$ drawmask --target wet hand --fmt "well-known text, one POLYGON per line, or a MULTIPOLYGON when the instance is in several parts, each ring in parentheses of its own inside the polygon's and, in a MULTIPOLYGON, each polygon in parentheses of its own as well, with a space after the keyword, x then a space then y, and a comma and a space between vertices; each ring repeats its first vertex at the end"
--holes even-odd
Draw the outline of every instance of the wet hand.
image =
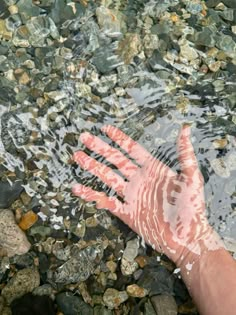
POLYGON ((190 139, 190 127, 186 125, 181 128, 177 144, 178 156, 181 172, 177 173, 155 158, 140 145, 114 126, 103 126, 102 131, 122 149, 127 153, 130 158, 126 157, 121 151, 107 144, 99 138, 86 132, 81 134, 80 139, 85 146, 92 151, 102 156, 119 170, 121 176, 105 165, 92 158, 82 151, 74 153, 73 159, 84 169, 96 176, 103 182, 116 191, 119 196, 123 198, 123 202, 113 196, 108 196, 103 192, 98 192, 84 185, 78 184, 73 187, 73 193, 86 201, 95 201, 98 209, 105 208, 118 217, 143 238, 150 245, 155 249, 164 253, 178 265, 187 255, 192 254, 200 255, 204 249, 217 249, 220 245, 219 237, 210 226, 205 214, 204 181, 198 165, 190 139))

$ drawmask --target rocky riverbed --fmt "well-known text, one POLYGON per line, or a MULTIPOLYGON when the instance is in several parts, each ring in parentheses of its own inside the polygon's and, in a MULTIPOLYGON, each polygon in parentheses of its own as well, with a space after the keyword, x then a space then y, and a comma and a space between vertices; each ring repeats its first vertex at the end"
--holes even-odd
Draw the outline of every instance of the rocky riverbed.
POLYGON ((101 136, 100 128, 108 123, 120 128, 172 167, 178 168, 175 149, 175 142, 181 123, 192 122, 192 140, 205 181, 208 217, 212 225, 221 234, 233 255, 236 251, 236 137, 236 0, 192 0, 99 0, 1 0, 0 7, 0 291, 0 313, 4 315, 11 314, 53 314, 62 315, 93 314, 97 315, 140 314, 150 315, 185 314, 189 315, 198 314, 179 275, 179 270, 164 256, 143 245, 135 233, 104 209, 98 211, 92 203, 86 203, 70 194, 73 183, 80 182, 105 191, 109 194, 114 193, 92 176, 71 163, 71 156, 77 149, 83 149, 78 136, 85 130, 101 136))

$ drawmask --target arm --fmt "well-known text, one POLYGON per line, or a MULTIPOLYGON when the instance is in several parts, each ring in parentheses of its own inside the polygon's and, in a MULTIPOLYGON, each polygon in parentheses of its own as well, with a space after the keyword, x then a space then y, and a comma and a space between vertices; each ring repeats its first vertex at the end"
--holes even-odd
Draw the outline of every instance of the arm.
POLYGON ((196 304, 201 315, 234 315, 236 311, 236 262, 228 252, 223 248, 213 251, 207 251, 199 257, 191 255, 179 264, 181 271, 182 277, 188 289, 196 304), (186 264, 192 264, 192 270, 189 272, 186 268, 186 264))

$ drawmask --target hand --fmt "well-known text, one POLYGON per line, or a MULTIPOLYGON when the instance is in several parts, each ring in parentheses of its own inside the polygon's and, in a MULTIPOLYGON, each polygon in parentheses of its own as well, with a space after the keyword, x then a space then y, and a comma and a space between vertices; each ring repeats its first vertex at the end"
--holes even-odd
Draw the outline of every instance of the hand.
POLYGON ((178 156, 181 170, 180 175, 147 152, 144 148, 114 126, 103 126, 102 131, 132 158, 137 163, 134 163, 120 151, 112 147, 97 137, 86 132, 81 134, 80 140, 87 148, 104 157, 120 171, 122 177, 105 165, 97 161, 81 151, 74 153, 73 159, 84 169, 96 176, 107 185, 115 190, 119 196, 123 198, 123 203, 115 197, 109 197, 103 192, 99 192, 83 185, 78 184, 73 187, 73 193, 87 201, 96 201, 97 209, 106 208, 118 217, 143 238, 150 245, 155 249, 163 252, 178 265, 188 254, 200 255, 203 250, 214 250, 222 246, 218 236, 210 226, 205 214, 204 181, 198 165, 190 139, 190 128, 187 124, 181 128, 180 134, 177 142, 178 156))

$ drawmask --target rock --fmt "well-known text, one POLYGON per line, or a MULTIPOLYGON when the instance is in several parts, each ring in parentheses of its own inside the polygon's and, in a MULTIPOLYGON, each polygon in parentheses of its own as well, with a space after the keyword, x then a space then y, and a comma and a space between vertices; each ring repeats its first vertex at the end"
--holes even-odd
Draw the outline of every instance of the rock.
POLYGON ((95 50, 94 55, 92 59, 92 62, 101 73, 105 74, 110 72, 115 69, 119 66, 123 64, 124 64, 119 55, 115 54, 115 50, 118 48, 116 42, 104 47, 101 47, 95 50))
POLYGON ((127 33, 124 38, 119 42, 118 47, 116 51, 117 54, 119 55, 126 65, 130 64, 134 57, 135 56, 140 52, 141 48, 141 42, 140 37, 138 34, 132 33, 127 33))
POLYGON ((115 289, 109 288, 105 291, 105 292, 103 296, 103 300, 106 306, 110 309, 115 309, 119 307, 119 305, 126 301, 128 298, 128 293, 127 295, 126 291, 119 291, 115 289))
POLYGON ((21 180, 17 180, 11 184, 7 181, 8 182, 1 181, 0 184, 0 208, 9 208, 12 204, 20 195, 23 190, 23 183, 21 180))
POLYGON ((65 315, 92 315, 93 311, 91 307, 84 302, 81 298, 69 292, 63 292, 65 293, 61 293, 57 294, 56 299, 57 304, 59 308, 63 313, 65 315))
POLYGON ((24 254, 29 251, 31 245, 28 241, 24 233, 18 226, 15 221, 14 215, 13 214, 11 210, 0 210, 0 247, 1 247, 5 250, 8 257, 11 257, 15 255, 20 255, 24 254))
POLYGON ((99 245, 95 245, 93 246, 89 246, 83 250, 79 250, 78 248, 74 247, 71 251, 71 255, 72 257, 59 267, 56 271, 52 273, 49 271, 48 277, 57 283, 61 283, 66 284, 80 282, 85 281, 92 274, 94 270, 95 264, 99 262, 103 254, 103 248, 99 245))
POLYGON ((129 295, 129 296, 134 297, 141 298, 145 297, 148 293, 148 290, 145 289, 135 284, 134 284, 127 286, 126 290, 129 295))
POLYGON ((138 264, 135 260, 135 259, 138 254, 139 242, 137 238, 134 239, 129 241, 128 241, 125 249, 123 255, 121 262, 121 270, 123 275, 130 275, 134 273, 138 268, 138 264))
POLYGON ((98 21, 98 23, 102 31, 108 36, 114 38, 116 38, 122 35, 121 30, 121 23, 117 16, 116 17, 117 11, 111 10, 105 7, 101 6, 96 9, 96 14, 98 21))
POLYGON ((21 297, 14 300, 11 304, 12 315, 33 315, 31 314, 38 315, 56 315, 56 312, 53 301, 47 296, 41 296, 33 295, 29 293, 27 293, 27 294, 21 297))
POLYGON ((17 272, 10 280, 2 290, 2 295, 5 299, 8 304, 12 303, 15 299, 22 297, 25 294, 31 292, 37 287, 39 286, 40 282, 40 276, 38 270, 30 268, 26 268, 17 272))
POLYGON ((178 313, 177 305, 173 296, 169 295, 156 295, 158 296, 153 296, 151 299, 152 304, 156 312, 156 314, 161 315, 177 315, 178 313))
POLYGON ((31 210, 29 211, 23 215, 19 223, 19 227, 23 230, 27 230, 33 226, 37 221, 38 219, 38 215, 31 210))
POLYGON ((213 159, 210 163, 212 168, 217 175, 223 178, 227 178, 230 177, 230 170, 225 162, 223 158, 215 158, 217 159, 213 159))

